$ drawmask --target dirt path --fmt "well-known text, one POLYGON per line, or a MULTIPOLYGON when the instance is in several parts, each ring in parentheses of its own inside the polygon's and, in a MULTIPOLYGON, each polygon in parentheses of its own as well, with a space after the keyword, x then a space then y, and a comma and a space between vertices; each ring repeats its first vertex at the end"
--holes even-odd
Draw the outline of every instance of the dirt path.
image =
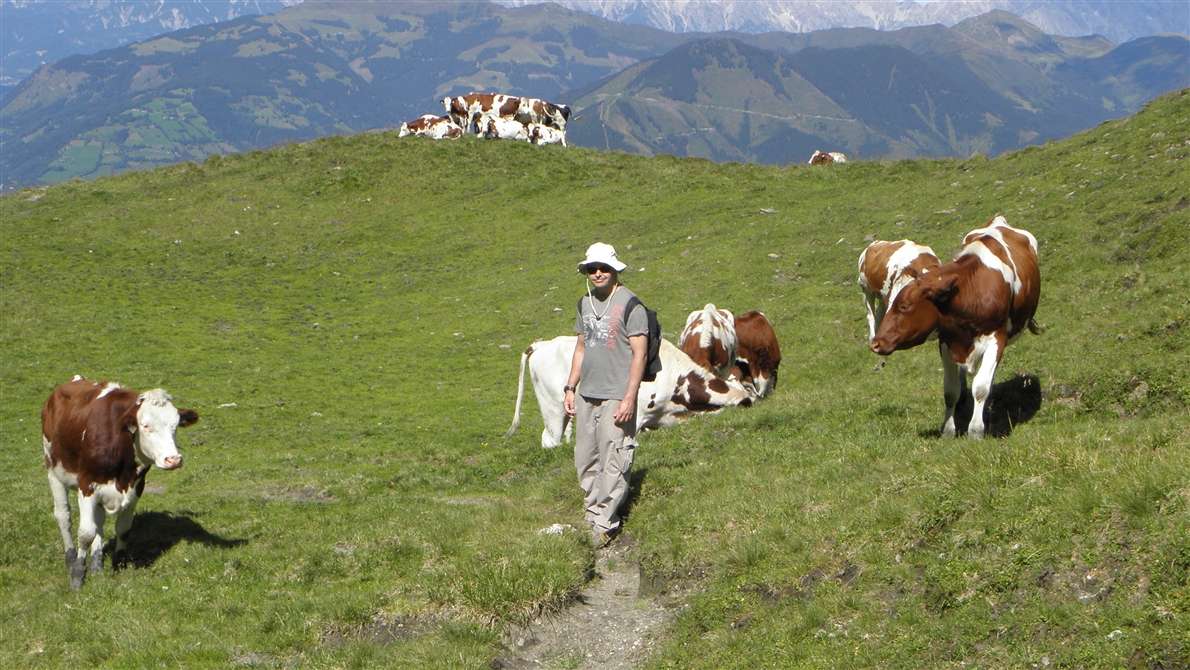
POLYGON ((626 670, 640 666, 651 652, 655 638, 678 611, 677 599, 666 595, 642 595, 639 565, 633 555, 633 542, 625 535, 597 553, 596 576, 574 604, 561 613, 539 619, 526 628, 511 631, 506 637, 506 652, 492 664, 493 669, 512 670, 547 668, 626 670))

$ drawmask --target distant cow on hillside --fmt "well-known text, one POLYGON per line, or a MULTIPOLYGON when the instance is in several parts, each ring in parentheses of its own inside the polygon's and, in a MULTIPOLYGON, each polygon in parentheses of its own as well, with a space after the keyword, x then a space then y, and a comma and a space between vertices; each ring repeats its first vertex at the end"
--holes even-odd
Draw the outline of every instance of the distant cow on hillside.
POLYGON ((845 163, 847 160, 845 154, 838 152, 824 152, 817 149, 808 160, 808 165, 823 165, 835 163, 845 163))
POLYGON ((527 125, 534 123, 540 123, 564 131, 571 112, 570 107, 535 98, 522 97, 517 111, 515 115, 518 120, 527 125))
POLYGON ((539 123, 531 123, 527 127, 529 142, 536 145, 558 144, 566 148, 566 135, 565 131, 539 123))
POLYGON ((919 345, 937 329, 944 372, 944 397, 946 406, 942 435, 953 436, 956 431, 954 414, 967 374, 976 369, 972 383, 974 407, 967 433, 972 438, 982 438, 985 429, 983 410, 990 393, 996 368, 1007 345, 1026 329, 1038 333, 1034 318, 1040 296, 1040 279, 1036 238, 1027 231, 1010 227, 1002 216, 997 215, 986 227, 974 230, 964 236, 964 247, 953 260, 910 282, 895 296, 870 345, 874 352, 883 356, 919 345))
POLYGON ((520 97, 502 94, 473 92, 464 95, 444 98, 442 102, 447 113, 455 123, 469 133, 481 134, 484 130, 478 126, 479 119, 484 116, 511 119, 515 118, 521 106, 520 97))
POLYGON ((411 135, 427 137, 434 139, 457 139, 462 136, 463 130, 459 125, 455 124, 449 116, 438 116, 430 114, 426 114, 414 120, 402 123, 399 130, 399 137, 405 137, 411 135))
POLYGON ((486 115, 481 117, 478 125, 482 137, 489 139, 503 139, 530 142, 530 135, 528 130, 521 122, 514 119, 486 115))

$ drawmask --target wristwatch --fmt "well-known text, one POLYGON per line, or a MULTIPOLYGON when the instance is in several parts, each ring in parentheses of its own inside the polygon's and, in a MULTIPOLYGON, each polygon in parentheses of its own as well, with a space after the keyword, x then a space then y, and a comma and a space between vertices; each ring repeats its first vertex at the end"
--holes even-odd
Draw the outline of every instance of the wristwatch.
POLYGON ((564 387, 564 393, 576 391, 576 386, 567 385, 565 386, 564 387))

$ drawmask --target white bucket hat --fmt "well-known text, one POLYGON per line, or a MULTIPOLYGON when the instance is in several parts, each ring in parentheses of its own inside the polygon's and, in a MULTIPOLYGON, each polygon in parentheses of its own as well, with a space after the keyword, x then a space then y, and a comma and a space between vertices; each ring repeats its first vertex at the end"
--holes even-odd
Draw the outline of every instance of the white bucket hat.
POLYGON ((584 260, 578 263, 578 271, 582 273, 587 265, 598 264, 603 264, 611 267, 619 273, 628 267, 618 259, 616 251, 613 246, 605 243, 598 242, 589 246, 586 251, 586 256, 584 260))

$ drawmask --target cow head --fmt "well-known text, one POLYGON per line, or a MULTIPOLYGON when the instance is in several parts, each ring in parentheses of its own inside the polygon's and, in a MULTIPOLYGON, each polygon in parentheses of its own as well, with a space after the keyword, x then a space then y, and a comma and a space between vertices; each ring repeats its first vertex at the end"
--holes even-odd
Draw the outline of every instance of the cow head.
POLYGON ((945 275, 934 272, 922 276, 908 284, 898 293, 884 316, 879 328, 870 345, 873 352, 886 356, 897 350, 912 348, 925 342, 937 327, 942 316, 958 289, 957 276, 953 274, 945 275))
POLYGON ((194 424, 198 419, 198 414, 193 410, 176 408, 172 403, 172 398, 163 389, 155 389, 139 394, 136 403, 125 416, 125 428, 134 435, 134 443, 138 460, 144 464, 151 464, 166 470, 171 470, 181 467, 183 459, 177 448, 175 437, 176 428, 194 424))

